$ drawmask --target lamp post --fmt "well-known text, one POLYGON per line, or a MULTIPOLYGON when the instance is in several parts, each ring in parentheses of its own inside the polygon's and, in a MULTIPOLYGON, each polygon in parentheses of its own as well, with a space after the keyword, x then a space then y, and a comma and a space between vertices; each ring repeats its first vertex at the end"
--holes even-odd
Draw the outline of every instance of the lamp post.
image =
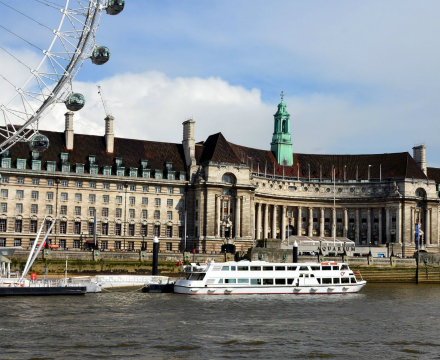
POLYGON ((142 242, 141 251, 145 251, 146 250, 145 243, 144 239, 145 235, 146 234, 142 233, 142 242))

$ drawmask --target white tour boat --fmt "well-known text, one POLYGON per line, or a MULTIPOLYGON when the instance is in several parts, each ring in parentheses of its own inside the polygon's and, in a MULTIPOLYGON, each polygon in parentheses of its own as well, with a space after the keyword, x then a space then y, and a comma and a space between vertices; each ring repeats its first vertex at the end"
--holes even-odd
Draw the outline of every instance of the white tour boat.
POLYGON ((197 295, 272 294, 322 294, 357 293, 367 283, 362 278, 358 279, 346 263, 329 262, 315 263, 271 263, 263 261, 246 261, 217 263, 213 261, 202 265, 194 264, 184 266, 185 279, 178 279, 174 285, 174 293, 197 295))

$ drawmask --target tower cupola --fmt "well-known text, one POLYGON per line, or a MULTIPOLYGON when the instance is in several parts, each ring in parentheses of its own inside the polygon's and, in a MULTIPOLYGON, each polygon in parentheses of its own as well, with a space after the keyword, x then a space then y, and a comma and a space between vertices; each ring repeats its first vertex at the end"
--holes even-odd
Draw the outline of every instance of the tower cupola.
POLYGON ((278 164, 288 166, 293 166, 293 151, 291 138, 290 131, 290 115, 286 109, 286 105, 283 101, 284 94, 285 93, 281 92, 281 101, 278 105, 278 109, 274 116, 274 131, 271 144, 271 151, 273 152, 278 164))

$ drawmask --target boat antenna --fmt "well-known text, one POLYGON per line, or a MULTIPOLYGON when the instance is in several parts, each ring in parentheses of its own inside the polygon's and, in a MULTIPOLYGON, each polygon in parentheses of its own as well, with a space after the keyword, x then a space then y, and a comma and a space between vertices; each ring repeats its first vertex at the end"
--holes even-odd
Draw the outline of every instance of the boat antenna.
MULTIPOLYGON (((336 193, 335 180, 336 174, 335 170, 335 166, 333 166, 333 177, 334 187, 333 191, 334 195, 333 203, 334 207, 333 208, 333 216, 337 215, 336 214, 336 201, 335 197, 336 193)), ((336 228, 336 219, 333 219, 333 246, 335 246, 336 228)))

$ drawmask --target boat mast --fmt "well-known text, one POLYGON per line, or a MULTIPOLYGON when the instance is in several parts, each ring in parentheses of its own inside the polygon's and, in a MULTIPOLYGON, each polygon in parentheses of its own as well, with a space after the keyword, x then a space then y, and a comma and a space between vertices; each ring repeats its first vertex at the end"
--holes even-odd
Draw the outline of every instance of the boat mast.
MULTIPOLYGON (((335 182, 335 168, 333 165, 333 171, 334 189, 334 199, 333 215, 335 218, 336 213, 335 198, 336 191, 335 182)), ((333 245, 335 246, 336 228, 336 222, 334 217, 333 219, 333 245)))

